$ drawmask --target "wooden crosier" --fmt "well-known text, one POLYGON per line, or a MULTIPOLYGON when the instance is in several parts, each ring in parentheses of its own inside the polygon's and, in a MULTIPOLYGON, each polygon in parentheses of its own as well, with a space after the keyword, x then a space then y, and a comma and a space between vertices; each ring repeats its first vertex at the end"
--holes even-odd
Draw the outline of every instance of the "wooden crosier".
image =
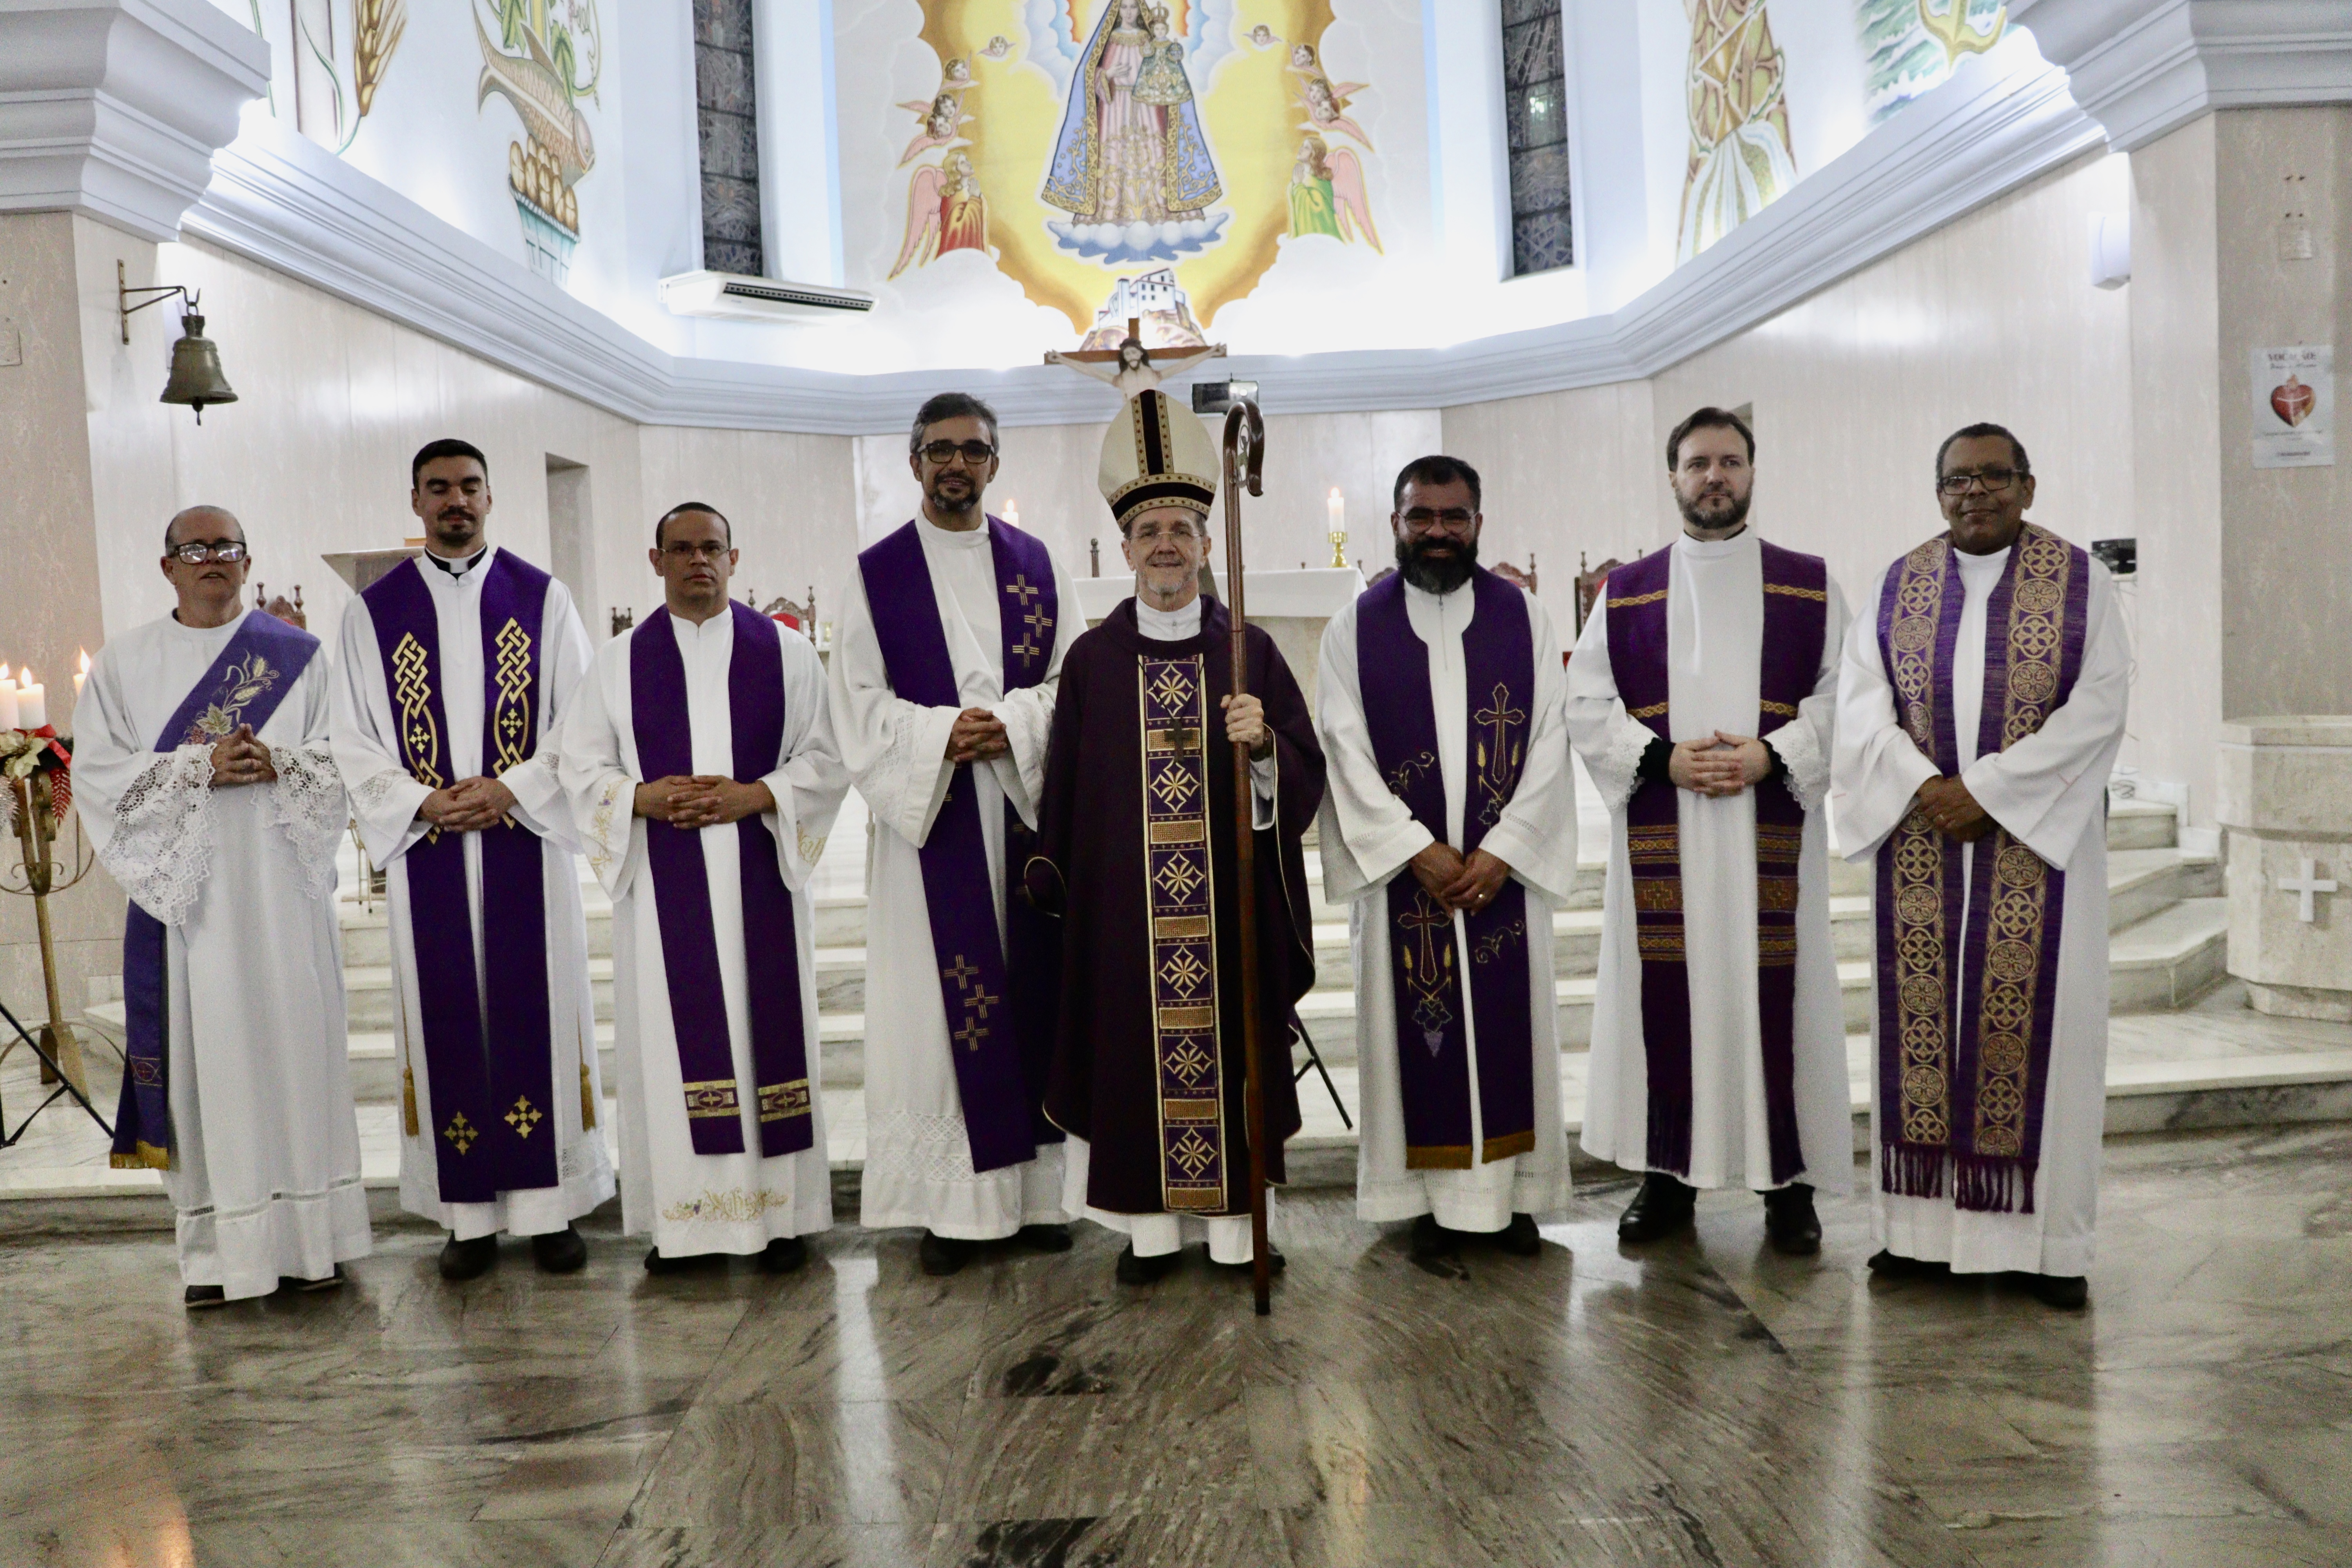
MULTIPOLYGON (((1270 1314, 1270 1284, 1260 1029, 1254 796, 1248 745, 1233 742, 1238 903, 1244 1015, 1245 1120, 1249 1144, 1254 1299, 1256 1314, 1270 1314)), ((1236 700, 1247 693, 1241 494, 1262 495, 1263 421, 1254 400, 1242 398, 1227 411, 1223 443, 1227 561, 1226 571, 1231 625, 1232 695, 1236 700)))

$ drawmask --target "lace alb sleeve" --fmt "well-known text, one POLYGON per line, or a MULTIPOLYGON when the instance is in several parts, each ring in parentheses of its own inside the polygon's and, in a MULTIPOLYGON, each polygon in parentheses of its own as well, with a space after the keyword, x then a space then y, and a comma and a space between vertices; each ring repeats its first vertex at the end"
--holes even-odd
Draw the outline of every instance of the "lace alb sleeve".
POLYGON ((1828 795, 1832 761, 1822 746, 1818 730, 1802 717, 1796 722, 1785 724, 1763 740, 1779 756, 1786 768, 1785 784, 1801 806, 1807 811, 1818 810, 1828 795))
POLYGON ((1603 801, 1612 810, 1622 809, 1630 800, 1639 782, 1640 763, 1655 733, 1637 722, 1627 721, 1611 725, 1600 751, 1583 755, 1587 771, 1603 801))
POLYGON ((337 885, 337 859, 341 839, 351 819, 341 781, 330 750, 324 744, 311 747, 278 749, 272 754, 278 776, 272 789, 274 825, 284 831, 301 868, 304 890, 316 900, 331 900, 337 885))
POLYGON ((133 900, 157 920, 171 926, 183 923, 193 911, 212 868, 211 751, 203 745, 187 745, 160 756, 125 789, 116 809, 116 829, 101 858, 108 870, 133 900))

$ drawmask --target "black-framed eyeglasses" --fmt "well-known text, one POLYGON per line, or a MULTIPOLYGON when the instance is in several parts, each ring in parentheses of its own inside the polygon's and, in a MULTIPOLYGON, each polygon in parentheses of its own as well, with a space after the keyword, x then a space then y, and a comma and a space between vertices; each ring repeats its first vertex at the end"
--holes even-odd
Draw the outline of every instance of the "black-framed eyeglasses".
POLYGON ((935 465, 944 465, 960 455, 967 465, 975 468, 985 463, 996 455, 996 448, 990 443, 975 439, 959 443, 943 439, 929 442, 919 448, 922 458, 935 465))
POLYGON ((248 556, 248 546, 244 541, 216 541, 213 542, 189 542, 172 548, 169 553, 184 564, 198 565, 212 561, 233 563, 244 561, 248 556))
POLYGON ((670 560, 680 563, 700 560, 717 561, 730 554, 734 550, 730 543, 720 542, 698 542, 687 541, 672 541, 663 546, 664 554, 670 560))
POLYGON ((2006 492, 2021 478, 2027 477, 2022 470, 1997 467, 1972 473, 1957 473, 1942 476, 1937 482, 1937 489, 1944 496, 1958 497, 1967 494, 1972 485, 1979 485, 1988 493, 1997 494, 2006 492))
POLYGON ((1477 514, 1466 509, 1455 508, 1440 510, 1417 506, 1400 514, 1406 526, 1413 531, 1426 531, 1439 527, 1456 531, 1467 529, 1475 520, 1477 514))

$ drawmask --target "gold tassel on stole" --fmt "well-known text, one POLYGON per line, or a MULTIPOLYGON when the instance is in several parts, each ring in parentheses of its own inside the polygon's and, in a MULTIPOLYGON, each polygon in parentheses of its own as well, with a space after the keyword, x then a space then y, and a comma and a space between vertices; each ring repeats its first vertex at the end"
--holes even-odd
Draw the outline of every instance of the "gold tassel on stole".
POLYGON ((413 1069, 407 1063, 404 1047, 403 1088, 403 1108, 404 1133, 413 1140, 420 1135, 420 1121, 417 1107, 413 1069))
POLYGON ((579 1068, 583 1130, 594 1130, 597 1126, 595 1099, 589 1065, 583 1058, 579 1068))

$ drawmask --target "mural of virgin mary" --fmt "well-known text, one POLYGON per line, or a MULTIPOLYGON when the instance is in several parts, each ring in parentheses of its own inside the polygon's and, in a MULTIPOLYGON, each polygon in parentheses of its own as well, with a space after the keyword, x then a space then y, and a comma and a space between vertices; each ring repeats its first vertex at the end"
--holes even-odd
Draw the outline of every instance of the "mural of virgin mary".
POLYGON ((1202 132, 1184 68, 1182 46, 1171 40, 1166 7, 1140 0, 1108 0, 1072 79, 1066 109, 1041 197, 1085 226, 1195 225, 1223 193, 1219 177, 1202 132))

